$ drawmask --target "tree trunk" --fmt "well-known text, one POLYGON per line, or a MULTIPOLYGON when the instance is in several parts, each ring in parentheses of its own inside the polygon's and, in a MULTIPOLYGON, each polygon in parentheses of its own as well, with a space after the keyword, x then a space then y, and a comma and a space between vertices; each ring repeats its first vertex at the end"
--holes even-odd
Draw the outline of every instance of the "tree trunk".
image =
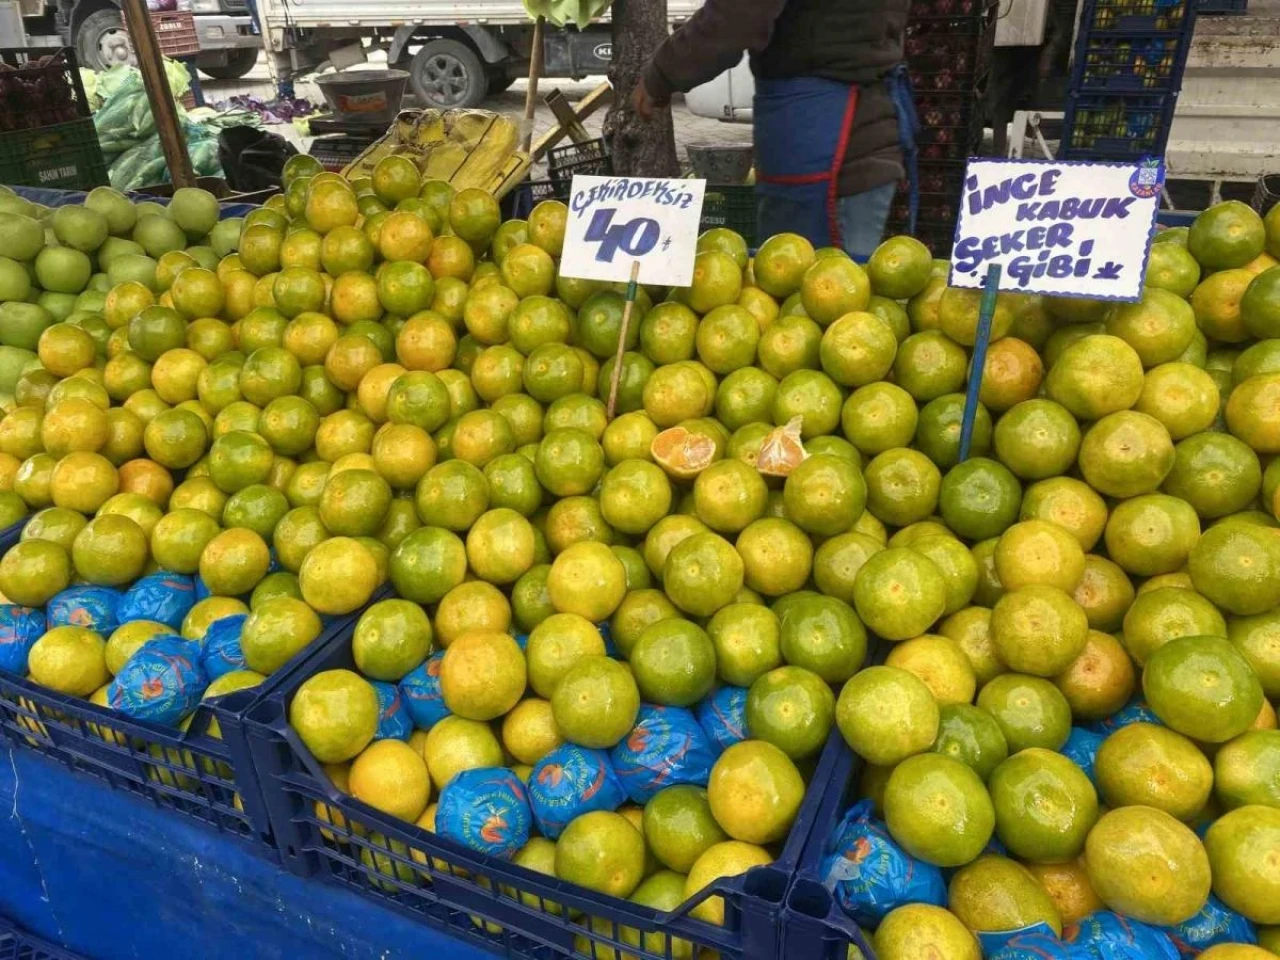
POLYGON ((653 121, 645 122, 632 111, 630 101, 633 90, 642 80, 644 70, 651 55, 668 36, 667 0, 614 0, 612 7, 612 58, 609 77, 614 89, 614 99, 604 124, 604 135, 610 139, 614 171, 620 175, 661 177, 677 176, 679 172, 671 111, 667 108, 656 111, 653 121))

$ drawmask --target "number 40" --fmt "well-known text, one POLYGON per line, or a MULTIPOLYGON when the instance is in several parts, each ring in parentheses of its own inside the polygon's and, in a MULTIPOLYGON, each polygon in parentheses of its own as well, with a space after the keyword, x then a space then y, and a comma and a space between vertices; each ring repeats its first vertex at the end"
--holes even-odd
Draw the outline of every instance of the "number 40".
POLYGON ((600 244, 595 259, 604 262, 612 262, 618 249, 633 257, 644 256, 654 249, 660 238, 661 231, 657 221, 650 218, 639 217, 618 225, 612 222, 617 210, 612 208, 604 208, 596 211, 584 235, 586 241, 600 244))

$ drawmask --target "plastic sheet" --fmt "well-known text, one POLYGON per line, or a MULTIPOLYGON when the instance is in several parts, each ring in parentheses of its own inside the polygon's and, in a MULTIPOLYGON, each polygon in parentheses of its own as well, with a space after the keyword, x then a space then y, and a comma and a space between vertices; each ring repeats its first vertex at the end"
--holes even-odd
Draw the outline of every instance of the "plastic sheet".
POLYGON ((445 704, 440 686, 440 669, 444 655, 442 651, 431 656, 423 663, 413 669, 400 680, 399 687, 410 716, 416 728, 428 731, 441 720, 450 715, 450 711, 445 704))
POLYGON ((1256 944, 1258 940, 1255 925, 1243 916, 1231 910, 1212 894, 1205 905, 1197 915, 1167 932, 1182 957, 1194 957, 1215 944, 1227 943, 1256 944))
POLYGON ((571 821, 584 813, 601 810, 615 811, 627 798, 607 753, 566 743, 548 754, 535 765, 530 775, 528 792, 532 813, 540 833, 550 839, 556 839, 571 821))
POLYGON ((147 957, 172 957, 187 960, 301 960, 483 960, 493 955, 442 934, 427 925, 372 905, 353 893, 296 878, 219 835, 127 794, 114 792, 31 752, 0 743, 0 912, 36 934, 94 960, 136 960, 147 957))
POLYGON ((167 635, 150 640, 129 658, 108 687, 107 698, 111 707, 130 717, 175 726, 196 709, 208 684, 208 679, 199 662, 199 646, 192 641, 167 635))
POLYGON ((721 751, 736 743, 746 739, 746 721, 745 716, 747 689, 725 685, 700 702, 696 709, 696 717, 712 741, 721 751))
POLYGON ((119 606, 119 622, 128 623, 137 620, 149 620, 165 624, 175 630, 179 630, 185 617, 195 602, 194 582, 190 576, 162 571, 139 579, 126 592, 119 606))
POLYGON ((926 903, 943 907, 946 902, 946 888, 941 871, 937 867, 914 858, 895 843, 884 826, 872 817, 872 801, 864 800, 852 806, 827 842, 828 853, 821 862, 820 875, 846 913, 862 926, 875 927, 890 910, 908 903, 926 903))
POLYGON ((37 609, 11 604, 1 604, 0 609, 0 670, 25 676, 30 649, 46 630, 45 614, 37 609))
POLYGON ((476 851, 510 859, 528 842, 532 823, 526 789, 517 776, 509 769, 497 767, 467 770, 455 775, 441 791, 435 822, 436 833, 476 851))
POLYGON ((64 626, 76 626, 92 630, 105 637, 109 636, 121 622, 119 611, 121 592, 109 587, 86 585, 76 585, 63 590, 50 599, 46 606, 45 614, 48 629, 64 626))
POLYGON ((679 784, 706 785, 719 750, 713 747, 707 735, 691 712, 681 708, 646 704, 641 706, 635 727, 610 753, 611 764, 627 794, 634 803, 643 804, 667 787, 679 784))
POLYGON ((1178 952, 1167 935, 1160 929, 1109 911, 1100 911, 1086 917, 1076 926, 1064 931, 1064 939, 1078 949, 1081 960, 1178 960, 1178 952))
POLYGON ((414 728, 413 719, 406 707, 401 691, 395 684, 378 681, 370 681, 378 697, 380 713, 378 726, 375 735, 374 740, 390 739, 409 740, 414 728))
POLYGON ((246 665, 240 640, 244 625, 248 618, 247 614, 237 614, 215 620, 206 630, 200 662, 210 682, 230 672, 245 669, 246 665))

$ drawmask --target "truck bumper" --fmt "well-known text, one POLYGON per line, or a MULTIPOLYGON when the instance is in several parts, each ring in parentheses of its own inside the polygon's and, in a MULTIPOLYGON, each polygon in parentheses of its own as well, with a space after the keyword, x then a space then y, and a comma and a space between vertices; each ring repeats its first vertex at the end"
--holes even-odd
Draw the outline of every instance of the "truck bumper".
POLYGON ((261 47, 261 38, 254 32, 253 19, 248 14, 236 16, 218 15, 198 15, 194 17, 197 34, 202 54, 209 52, 247 47, 261 47))

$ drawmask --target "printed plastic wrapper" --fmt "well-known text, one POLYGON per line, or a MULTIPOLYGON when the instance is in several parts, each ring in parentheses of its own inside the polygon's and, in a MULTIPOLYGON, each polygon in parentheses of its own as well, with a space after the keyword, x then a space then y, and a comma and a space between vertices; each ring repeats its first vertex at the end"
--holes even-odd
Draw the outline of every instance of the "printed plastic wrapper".
POLYGON ((427 731, 451 713, 445 704, 440 685, 440 671, 444 654, 443 650, 433 655, 402 678, 398 684, 413 724, 417 728, 427 731))
POLYGON ((889 911, 908 903, 924 903, 945 907, 947 891, 941 871, 935 866, 912 857, 894 842, 883 825, 872 817, 873 803, 862 799, 847 812, 828 841, 826 854, 821 862, 820 875, 844 911, 861 926, 875 927, 889 911))
POLYGON ((1073 727, 1067 741, 1059 751, 1074 763, 1096 784, 1095 772, 1096 754, 1107 736, 1082 727, 1073 727))
POLYGON ((119 623, 128 623, 138 620, 149 620, 164 624, 175 630, 180 630, 183 620, 196 601, 194 581, 190 576, 162 571, 143 577, 127 590, 119 606, 119 623))
POLYGON ((13 604, 2 604, 0 608, 0 671, 21 675, 26 675, 28 656, 31 648, 46 630, 46 617, 41 610, 13 604))
POLYGON ((1121 709, 1111 716, 1088 725, 1087 729, 1106 736, 1126 726, 1140 722, 1163 725, 1144 699, 1139 698, 1132 700, 1121 709))
POLYGON ((1213 945, 1225 943, 1254 944, 1258 942, 1257 933, 1253 923, 1243 916, 1231 910, 1216 897, 1212 895, 1198 914, 1181 924, 1166 931, 1181 957, 1195 957, 1213 945))
POLYGON ((533 768, 527 782, 530 807, 539 832, 548 839, 556 840, 572 820, 586 813, 600 810, 614 811, 627 800, 626 794, 607 753, 566 743, 545 756, 533 768))
POLYGON ((194 642, 175 636, 161 636, 149 641, 131 656, 108 687, 107 698, 109 706, 135 719, 175 726, 196 709, 208 684, 208 679, 198 660, 199 648, 194 642))
POLYGON ((517 776, 508 768, 478 768, 457 773, 441 790, 435 823, 436 833, 477 852, 509 859, 528 843, 532 821, 526 789, 517 776))
MULTIPOLYGON (((1008 950, 1011 944, 1018 940, 1025 944, 1029 941, 1036 942, 1046 940, 1056 944, 1061 944, 1052 928, 1045 923, 1039 922, 1026 927, 1008 931, 979 931, 975 933, 982 947, 984 957, 988 958, 997 953, 1008 950)), ((1038 957, 1034 954, 1021 954, 1022 957, 1038 957)), ((1065 956, 1072 956, 1069 952, 1065 956)))
POLYGON ((682 708, 647 704, 640 707, 635 728, 610 752, 610 759, 619 780, 631 801, 642 805, 666 787, 678 784, 706 785, 718 754, 692 712, 682 708))
POLYGON ((412 733, 414 726, 412 718, 407 710, 399 688, 394 684, 386 682, 370 681, 378 696, 380 713, 378 726, 374 736, 374 740, 393 739, 407 741, 412 733))
POLYGON ((1078 956, 1080 960, 1178 960, 1179 954, 1169 937, 1160 929, 1109 911, 1098 911, 1084 918, 1079 924, 1064 931, 1064 939, 1078 951, 1072 955, 1073 960, 1078 956))
POLYGON ((1086 956, 1070 945, 1062 942, 1051 930, 1047 933, 1037 932, 1016 934, 1005 941, 1003 945, 984 953, 986 960, 1089 960, 1086 956))
POLYGON ((603 640, 605 647, 606 655, 614 659, 623 659, 614 639, 611 624, 607 621, 601 621, 595 625, 603 640))
POLYGON ((248 616, 244 614, 235 614, 215 620, 206 630, 200 660, 201 666, 210 682, 228 673, 247 668, 241 644, 241 634, 248 616))
POLYGON ((741 687, 725 686, 720 688, 699 703, 696 709, 697 720, 718 750, 722 751, 730 746, 746 739, 746 721, 745 717, 747 690, 741 687))
POLYGON ((63 590, 48 601, 45 614, 48 629, 64 626, 73 626, 87 628, 107 638, 124 621, 120 617, 121 593, 113 588, 103 586, 77 585, 63 590))

